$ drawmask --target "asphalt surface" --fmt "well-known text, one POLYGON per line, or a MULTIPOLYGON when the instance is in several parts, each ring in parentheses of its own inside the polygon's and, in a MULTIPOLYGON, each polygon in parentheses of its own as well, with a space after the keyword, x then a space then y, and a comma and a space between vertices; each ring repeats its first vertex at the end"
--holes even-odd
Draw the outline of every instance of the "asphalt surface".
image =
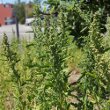
MULTIPOLYGON (((2 41, 3 37, 4 32, 8 37, 9 41, 11 41, 11 39, 15 37, 16 38, 17 38, 16 31, 16 25, 15 24, 13 25, 9 25, 1 26, 0 29, 0 41, 2 41)), ((29 41, 33 39, 34 34, 32 32, 32 27, 31 26, 23 25, 19 24, 19 29, 20 37, 21 41, 23 39, 25 39, 29 41)))

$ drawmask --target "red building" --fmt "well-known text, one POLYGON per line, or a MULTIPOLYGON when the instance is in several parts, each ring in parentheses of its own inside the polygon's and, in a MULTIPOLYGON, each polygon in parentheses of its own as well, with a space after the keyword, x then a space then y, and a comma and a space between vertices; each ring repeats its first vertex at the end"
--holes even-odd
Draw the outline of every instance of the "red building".
POLYGON ((11 4, 0 4, 0 26, 3 25, 11 24, 14 23, 14 18, 13 5, 11 4))

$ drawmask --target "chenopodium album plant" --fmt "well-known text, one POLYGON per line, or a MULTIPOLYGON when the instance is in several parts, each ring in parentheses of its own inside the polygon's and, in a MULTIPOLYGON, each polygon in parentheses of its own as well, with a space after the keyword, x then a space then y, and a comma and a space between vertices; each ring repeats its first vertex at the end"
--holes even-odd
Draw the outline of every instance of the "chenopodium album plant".
POLYGON ((96 110, 94 109, 103 110, 109 110, 110 108, 109 102, 110 94, 110 82, 109 75, 110 77, 109 68, 109 58, 106 58, 105 55, 108 51, 110 48, 105 46, 104 41, 104 35, 101 34, 100 29, 100 23, 99 21, 101 16, 99 12, 96 12, 94 15, 93 20, 90 26, 88 39, 87 37, 86 41, 86 45, 84 49, 86 53, 87 56, 82 66, 83 66, 83 68, 82 79, 80 80, 79 93, 80 100, 78 110, 96 110))
POLYGON ((38 78, 37 81, 36 92, 36 96, 37 104, 39 105, 39 109, 44 110, 49 110, 53 108, 55 108, 58 110, 68 110, 69 108, 69 102, 67 102, 68 92, 69 87, 68 80, 68 72, 65 71, 65 68, 67 68, 67 63, 66 65, 68 47, 70 46, 70 42, 72 42, 72 40, 69 36, 68 26, 66 13, 65 13, 61 11, 58 16, 57 18, 53 15, 45 16, 44 20, 38 19, 37 20, 37 26, 35 26, 33 27, 35 35, 35 39, 36 55, 37 59, 38 59, 36 63, 37 70, 36 77, 38 78))
MULTIPOLYGON (((6 91, 5 90, 4 92, 5 89, 4 87, 3 90, 5 95, 5 92, 6 92, 6 95, 3 99, 4 100, 3 104, 6 109, 6 110, 9 109, 13 109, 11 110, 15 109, 22 110, 26 109, 27 106, 25 101, 24 98, 25 100, 24 94, 24 90, 23 90, 25 86, 25 85, 24 81, 26 80, 22 80, 23 74, 21 74, 20 70, 19 72, 20 68, 19 70, 18 65, 20 61, 20 57, 18 57, 18 53, 14 50, 13 51, 14 47, 12 50, 12 46, 11 48, 12 45, 8 43, 8 38, 4 33, 4 36, 2 44, 2 60, 5 65, 3 65, 6 70, 8 70, 6 73, 4 70, 5 74, 3 81, 4 80, 6 84, 6 85, 10 85, 11 86, 7 86, 6 89, 6 91), (6 75, 6 79, 5 77, 6 75)), ((17 44, 18 46, 18 43, 17 44)))

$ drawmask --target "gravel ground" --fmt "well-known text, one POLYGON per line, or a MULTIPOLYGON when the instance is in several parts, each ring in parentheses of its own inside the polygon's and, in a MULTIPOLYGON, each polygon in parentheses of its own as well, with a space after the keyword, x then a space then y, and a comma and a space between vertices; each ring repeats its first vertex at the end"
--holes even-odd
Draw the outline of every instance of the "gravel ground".
MULTIPOLYGON (((1 26, 0 29, 0 42, 2 40, 4 32, 5 33, 6 33, 8 37, 9 41, 14 37, 18 37, 16 35, 16 25, 14 24, 15 25, 11 25, 1 26)), ((34 35, 33 33, 29 33, 32 31, 32 27, 30 26, 23 25, 19 24, 20 40, 21 39, 32 40, 34 35)))

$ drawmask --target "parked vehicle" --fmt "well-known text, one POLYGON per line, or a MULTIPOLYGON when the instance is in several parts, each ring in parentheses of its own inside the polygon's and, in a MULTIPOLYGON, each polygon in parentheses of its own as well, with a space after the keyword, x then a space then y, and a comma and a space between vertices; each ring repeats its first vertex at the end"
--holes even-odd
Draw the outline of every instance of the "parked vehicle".
POLYGON ((13 24, 15 23, 15 19, 13 18, 7 18, 5 21, 5 23, 6 25, 13 24))
POLYGON ((34 18, 26 18, 25 24, 27 25, 31 25, 34 21, 34 18))

